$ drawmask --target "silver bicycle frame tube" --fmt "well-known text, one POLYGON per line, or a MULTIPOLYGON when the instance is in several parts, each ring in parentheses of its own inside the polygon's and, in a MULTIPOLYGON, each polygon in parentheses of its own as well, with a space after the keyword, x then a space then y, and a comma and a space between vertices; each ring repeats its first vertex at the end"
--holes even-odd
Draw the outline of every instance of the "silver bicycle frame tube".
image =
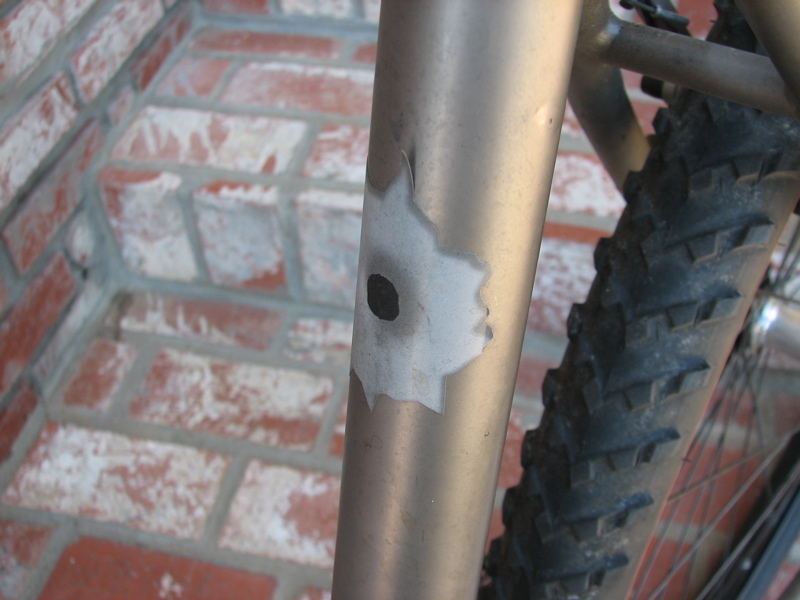
POLYGON ((541 237, 581 9, 581 0, 383 0, 381 11, 353 352, 333 590, 335 600, 436 599, 472 598, 476 594, 541 237), (447 376, 420 399, 403 395, 406 388, 440 379, 447 376), (427 338, 402 320, 411 312, 417 325, 447 333, 427 338), (452 274, 463 268, 474 272, 471 289, 452 274), (418 242, 431 250, 415 262, 413 249, 418 242), (446 365, 452 360, 453 368, 436 371, 432 365, 446 365))

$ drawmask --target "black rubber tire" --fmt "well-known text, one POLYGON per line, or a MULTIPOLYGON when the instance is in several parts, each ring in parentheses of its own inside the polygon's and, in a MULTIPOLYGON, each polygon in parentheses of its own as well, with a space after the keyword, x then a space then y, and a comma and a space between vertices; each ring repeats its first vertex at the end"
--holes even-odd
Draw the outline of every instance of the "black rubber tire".
MULTIPOLYGON (((611 239, 602 239, 595 252, 597 275, 585 304, 573 306, 568 323, 569 344, 560 367, 547 373, 543 390, 545 413, 538 429, 527 432, 522 450, 524 473, 519 484, 507 491, 503 506, 504 536, 493 541, 484 565, 485 577, 480 599, 624 599, 687 446, 697 426, 762 279, 781 232, 800 195, 800 126, 795 122, 693 92, 685 92, 670 108, 660 111, 655 122, 657 138, 644 169, 628 178, 625 188, 627 206, 611 239)), ((730 0, 717 0, 719 18, 711 35, 718 41, 754 52, 757 41, 730 0)))

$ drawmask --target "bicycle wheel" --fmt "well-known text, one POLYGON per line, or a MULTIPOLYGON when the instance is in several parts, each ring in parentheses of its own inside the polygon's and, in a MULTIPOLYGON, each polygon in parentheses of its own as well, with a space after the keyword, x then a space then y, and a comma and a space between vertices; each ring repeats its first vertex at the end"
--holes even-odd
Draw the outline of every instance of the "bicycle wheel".
MULTIPOLYGON (((567 325, 570 342, 560 367, 548 373, 542 390, 545 410, 540 427, 527 433, 521 450, 524 473, 519 484, 507 491, 503 507, 504 535, 493 542, 484 566, 486 577, 480 599, 566 598, 625 599, 674 479, 758 289, 784 225, 795 206, 800 188, 800 127, 792 121, 688 91, 656 117, 657 138, 643 171, 631 175, 625 185, 626 208, 612 237, 601 242, 595 252, 596 277, 585 304, 574 306, 567 325)), ((754 52, 757 41, 730 0, 717 0, 719 18, 708 39, 754 52)))

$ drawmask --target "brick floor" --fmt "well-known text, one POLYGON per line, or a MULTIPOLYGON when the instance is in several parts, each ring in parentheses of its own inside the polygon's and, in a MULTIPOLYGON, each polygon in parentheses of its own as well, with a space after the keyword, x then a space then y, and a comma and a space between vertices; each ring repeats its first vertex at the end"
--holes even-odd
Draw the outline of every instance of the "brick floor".
MULTIPOLYGON (((328 600, 341 470, 354 294, 375 54, 375 28, 336 26, 331 20, 357 18, 377 22, 377 0, 203 0, 205 18, 193 24, 180 6, 167 13, 168 23, 146 44, 104 108, 108 117, 93 118, 32 189, 29 198, 0 231, 9 264, 29 282, 25 290, 0 283, 0 311, 12 305, 0 325, 0 392, 9 396, 0 419, 0 600, 250 598, 262 600, 328 600), (95 311, 99 291, 78 281, 100 261, 113 273, 114 293, 95 311), (275 10, 292 25, 286 33, 268 19, 275 10), (321 28, 310 16, 326 18, 321 28), (80 209, 92 201, 95 213, 80 209)), ((558 365, 566 316, 592 284, 594 243, 610 231, 624 204, 568 109, 562 139, 499 483, 501 490, 517 483, 521 437, 541 416, 540 388, 547 370, 558 365)), ((0 208, 4 208, 75 120, 78 103, 96 98, 151 25, 170 10, 171 1, 137 0, 113 5, 96 20, 87 39, 67 56, 75 81, 58 72, 31 95, 17 124, 0 132, 0 208), (23 149, 30 162, 9 160, 23 149)), ((91 2, 82 0, 50 23, 55 35, 86 13, 91 2)), ((29 69, 41 48, 15 54, 0 78, 29 69)), ((660 104, 637 100, 636 113, 648 121, 660 104)), ((785 391, 778 400, 787 414, 798 411, 796 398, 785 391)), ((704 3, 682 0, 699 19, 709 15, 704 3)), ((491 537, 502 533, 499 502, 492 516, 491 537)), ((728 494, 736 480, 722 479, 728 494)))

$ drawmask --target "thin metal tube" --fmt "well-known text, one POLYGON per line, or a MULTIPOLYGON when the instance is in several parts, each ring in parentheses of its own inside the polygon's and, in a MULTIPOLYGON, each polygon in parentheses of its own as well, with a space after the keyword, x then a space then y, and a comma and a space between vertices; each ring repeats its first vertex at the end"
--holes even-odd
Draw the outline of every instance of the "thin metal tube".
MULTIPOLYGON (((354 334, 354 362, 349 395, 341 501, 332 590, 334 600, 437 599, 473 598, 476 594, 550 187, 581 9, 581 0, 383 0, 381 11, 364 219, 355 331, 384 327, 388 342, 365 347, 365 339, 354 334), (429 290, 439 284, 428 259, 440 256, 475 257, 489 272, 484 285, 473 294, 476 310, 491 328, 492 339, 472 362, 447 377, 442 411, 434 410, 413 398, 393 399, 376 388, 387 374, 368 361, 405 336, 410 349, 384 364, 390 381, 416 382, 430 376, 429 347, 413 329, 394 334, 390 328, 410 309, 434 314, 414 305, 414 293, 388 286, 372 289, 372 279, 397 283, 385 273, 368 273, 363 266, 377 263, 413 279, 417 290, 429 290), (408 209, 394 209, 400 220, 413 213, 416 224, 428 220, 435 226, 437 250, 422 256, 418 264, 396 264, 407 246, 376 256, 387 240, 373 235, 378 212, 391 209, 387 202, 408 202, 408 209), (404 182, 409 168, 413 176, 413 195, 404 182), (372 291, 377 304, 368 306, 372 291)), ((462 292, 456 280, 433 302, 438 310, 462 292)), ((404 226, 399 223, 399 247, 403 246, 404 226)), ((443 355, 459 351, 444 344, 443 355)), ((385 239, 398 233, 387 227, 385 239)))
POLYGON ((800 110, 791 93, 769 58, 669 32, 622 21, 612 17, 608 27, 597 40, 599 57, 603 62, 695 90, 770 112, 800 119, 800 110))
POLYGON ((740 9, 786 83, 792 91, 795 101, 800 100, 800 33, 800 4, 794 0, 737 0, 737 5, 740 9))

